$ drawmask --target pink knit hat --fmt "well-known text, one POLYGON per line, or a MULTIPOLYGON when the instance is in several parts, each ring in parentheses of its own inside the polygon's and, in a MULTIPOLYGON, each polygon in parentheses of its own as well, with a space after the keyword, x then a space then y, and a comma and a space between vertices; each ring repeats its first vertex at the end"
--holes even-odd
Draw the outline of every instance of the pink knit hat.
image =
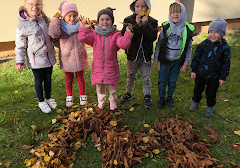
POLYGON ((60 4, 59 9, 60 12, 62 17, 64 18, 69 12, 74 11, 72 12, 77 12, 78 14, 78 10, 76 4, 70 2, 64 1, 60 4))

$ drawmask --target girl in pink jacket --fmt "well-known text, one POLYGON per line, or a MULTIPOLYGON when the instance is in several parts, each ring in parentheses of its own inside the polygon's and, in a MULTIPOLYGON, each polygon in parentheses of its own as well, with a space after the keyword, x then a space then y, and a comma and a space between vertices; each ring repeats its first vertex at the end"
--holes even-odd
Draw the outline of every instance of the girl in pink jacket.
POLYGON ((71 107, 73 103, 73 86, 74 72, 78 82, 79 90, 80 105, 84 105, 87 103, 86 92, 85 82, 84 75, 84 70, 89 68, 89 64, 85 47, 85 44, 78 40, 78 29, 79 25, 78 20, 78 10, 76 4, 69 2, 65 1, 60 4, 59 8, 61 15, 62 19, 58 18, 61 16, 55 16, 53 17, 49 26, 49 33, 52 38, 60 39, 60 50, 59 52, 60 68, 65 74, 66 79, 65 84, 67 94, 66 101, 66 106, 71 107))
POLYGON ((98 98, 98 108, 103 109, 105 103, 106 97, 106 85, 108 85, 109 92, 110 110, 115 110, 117 107, 116 101, 117 95, 117 86, 119 79, 119 67, 117 57, 117 51, 121 48, 126 49, 130 46, 133 35, 131 32, 130 28, 128 28, 123 37, 120 32, 117 30, 115 25, 113 25, 114 19, 113 13, 111 8, 106 8, 98 12, 97 21, 98 26, 96 26, 94 30, 90 30, 90 25, 86 24, 84 17, 80 23, 85 27, 79 27, 79 40, 93 47, 93 56, 91 74, 91 79, 92 85, 96 85, 96 90, 98 98))

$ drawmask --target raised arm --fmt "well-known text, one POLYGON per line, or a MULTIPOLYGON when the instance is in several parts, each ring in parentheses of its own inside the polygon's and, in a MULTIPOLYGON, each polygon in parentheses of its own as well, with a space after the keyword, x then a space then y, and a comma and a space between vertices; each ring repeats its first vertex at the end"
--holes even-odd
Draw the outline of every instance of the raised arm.
POLYGON ((60 38, 61 34, 60 25, 60 19, 58 17, 54 16, 51 21, 49 25, 49 34, 52 38, 56 39, 54 38, 60 38))
POLYGON ((123 37, 120 33, 120 31, 117 39, 117 43, 116 41, 118 47, 124 49, 128 49, 126 48, 130 47, 132 38, 133 36, 133 34, 126 31, 125 32, 123 37))
POLYGON ((87 27, 79 27, 79 32, 78 37, 80 41, 91 46, 93 46, 94 38, 94 32, 92 31, 89 32, 89 28, 87 27))

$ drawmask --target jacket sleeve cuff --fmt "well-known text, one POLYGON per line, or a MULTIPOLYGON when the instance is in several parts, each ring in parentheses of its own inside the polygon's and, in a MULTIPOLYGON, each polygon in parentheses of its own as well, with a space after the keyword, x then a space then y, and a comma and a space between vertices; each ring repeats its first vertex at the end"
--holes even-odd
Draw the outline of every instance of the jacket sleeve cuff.
POLYGON ((88 32, 89 28, 87 27, 79 27, 79 31, 84 32, 88 32))

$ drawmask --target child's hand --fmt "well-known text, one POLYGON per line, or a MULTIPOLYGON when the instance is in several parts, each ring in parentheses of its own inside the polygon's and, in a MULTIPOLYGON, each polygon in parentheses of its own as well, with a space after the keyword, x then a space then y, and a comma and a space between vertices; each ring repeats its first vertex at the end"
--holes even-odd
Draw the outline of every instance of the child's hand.
POLYGON ((192 72, 191 74, 191 78, 194 79, 196 78, 196 73, 192 72))
POLYGON ((153 68, 158 69, 158 61, 153 61, 153 68))
POLYGON ((89 18, 85 18, 85 17, 80 15, 79 20, 80 27, 86 27, 91 28, 91 24, 88 23, 89 18))
POLYGON ((126 30, 128 33, 132 33, 132 29, 128 26, 127 25, 126 30))
POLYGON ((136 23, 140 26, 138 27, 142 27, 142 23, 143 25, 141 15, 137 15, 136 18, 135 22, 136 20, 136 23))
POLYGON ((183 65, 181 68, 181 72, 184 73, 188 70, 188 66, 187 65, 183 65))
POLYGON ((224 85, 225 81, 223 80, 219 80, 219 84, 220 86, 224 85))
POLYGON ((148 17, 146 16, 145 15, 142 19, 142 24, 145 25, 148 21, 148 17))
POLYGON ((21 72, 23 69, 23 65, 17 65, 16 68, 17 71, 21 73, 21 72))

